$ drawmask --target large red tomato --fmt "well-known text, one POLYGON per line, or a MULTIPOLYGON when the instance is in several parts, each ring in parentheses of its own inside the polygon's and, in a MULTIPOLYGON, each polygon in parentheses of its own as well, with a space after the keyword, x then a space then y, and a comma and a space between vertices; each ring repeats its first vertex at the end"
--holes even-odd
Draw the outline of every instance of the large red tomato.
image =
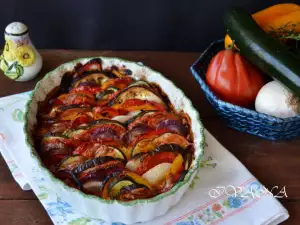
POLYGON ((249 106, 253 104, 258 93, 258 92, 264 84, 264 78, 260 71, 251 64, 246 61, 239 53, 232 50, 221 50, 217 55, 213 57, 208 67, 206 75, 206 80, 208 84, 214 93, 221 99, 230 103, 242 106, 249 106))

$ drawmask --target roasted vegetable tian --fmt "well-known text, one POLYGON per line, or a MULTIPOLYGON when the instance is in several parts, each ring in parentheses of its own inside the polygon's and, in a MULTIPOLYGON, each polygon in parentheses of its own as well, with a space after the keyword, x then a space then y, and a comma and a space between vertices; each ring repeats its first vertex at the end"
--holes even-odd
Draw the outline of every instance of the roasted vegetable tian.
POLYGON ((194 155, 193 139, 190 129, 190 118, 183 112, 176 112, 169 101, 167 96, 162 92, 158 85, 149 83, 143 80, 134 80, 131 71, 123 67, 113 67, 103 70, 100 58, 95 58, 83 65, 77 64, 73 71, 66 72, 62 78, 61 85, 50 93, 46 100, 39 105, 38 114, 38 123, 35 134, 35 142, 36 148, 43 162, 53 173, 57 177, 70 186, 79 189, 88 194, 92 194, 105 199, 116 199, 122 201, 149 198, 169 190, 184 177, 192 162, 194 155))

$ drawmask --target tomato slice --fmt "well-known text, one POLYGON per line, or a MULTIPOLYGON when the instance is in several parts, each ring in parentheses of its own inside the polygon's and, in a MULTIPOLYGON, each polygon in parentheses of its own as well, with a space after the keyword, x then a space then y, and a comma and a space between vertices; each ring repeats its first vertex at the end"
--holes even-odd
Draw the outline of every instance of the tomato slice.
POLYGON ((96 157, 105 156, 109 156, 115 158, 119 158, 123 160, 125 159, 125 158, 122 151, 119 150, 119 149, 112 146, 107 145, 104 143, 90 142, 86 142, 76 148, 73 152, 74 155, 79 154, 89 158, 96 157))
POLYGON ((93 59, 92 59, 88 62, 79 68, 76 68, 76 73, 77 71, 78 76, 80 76, 85 73, 100 72, 102 71, 102 64, 101 59, 97 58, 93 59))
POLYGON ((164 163, 171 163, 174 161, 178 154, 177 152, 150 152, 152 153, 141 154, 143 155, 138 155, 127 162, 126 167, 127 168, 132 171, 140 175, 142 175, 149 170, 159 164, 164 163))
POLYGON ((80 125, 84 124, 88 124, 88 123, 93 121, 93 118, 89 116, 85 115, 77 117, 73 122, 72 120, 72 124, 71 127, 74 128, 78 127, 80 125))
POLYGON ((96 104, 95 97, 91 94, 90 94, 79 92, 75 93, 70 93, 66 99, 64 103, 68 105, 75 104, 82 105, 80 104, 94 105, 96 104))
POLYGON ((179 153, 167 152, 160 152, 158 153, 157 153, 152 156, 146 157, 143 162, 142 161, 141 167, 138 167, 136 172, 141 175, 143 174, 150 169, 157 165, 161 163, 172 163, 175 159, 178 154, 179 153))
POLYGON ((49 103, 51 106, 56 106, 63 105, 63 101, 57 98, 56 99, 54 98, 55 99, 51 99, 50 98, 49 103))
POLYGON ((101 90, 100 86, 81 86, 74 88, 69 92, 72 93, 81 93, 90 94, 94 95, 100 92, 101 92, 102 88, 101 90))
POLYGON ((125 108, 129 111, 146 110, 153 110, 164 111, 165 109, 164 105, 154 102, 146 100, 134 99, 129 99, 124 102, 125 103, 115 105, 112 107, 117 109, 120 108, 125 108))
POLYGON ((93 147, 93 144, 92 144, 88 142, 87 142, 85 143, 84 143, 76 148, 74 152, 73 150, 73 154, 79 154, 84 156, 88 158, 90 158, 94 157, 95 151, 96 149, 91 147, 93 147))
POLYGON ((110 107, 102 107, 98 106, 93 108, 94 119, 108 118, 112 118, 121 115, 125 115, 129 112, 127 110, 120 108, 121 109, 117 109, 110 107))
POLYGON ((52 124, 49 130, 50 131, 53 133, 59 133, 63 132, 68 129, 71 128, 71 122, 67 121, 64 121, 60 122, 52 124))
POLYGON ((81 155, 82 155, 84 151, 85 152, 87 150, 88 146, 92 144, 93 143, 85 142, 84 143, 80 145, 73 151, 73 155, 78 155, 76 154, 81 155))
POLYGON ((67 149, 53 149, 53 150, 46 152, 45 152, 42 154, 41 155, 42 158, 44 163, 48 166, 54 169, 55 166, 56 168, 56 165, 60 164, 64 159, 70 155, 70 151, 67 149))
POLYGON ((59 117, 59 120, 65 121, 72 120, 76 120, 78 118, 83 116, 90 117, 92 118, 93 116, 91 109, 87 108, 70 108, 72 109, 68 109, 62 112, 59 117))
POLYGON ((133 78, 129 77, 121 77, 123 78, 111 79, 107 81, 102 85, 102 89, 105 89, 109 87, 114 87, 119 89, 123 89, 125 88, 134 81, 133 78))
POLYGON ((66 98, 67 100, 68 94, 63 94, 61 95, 57 98, 57 99, 63 102, 65 102, 66 98))
POLYGON ((143 135, 139 137, 136 141, 132 143, 132 147, 133 146, 137 143, 143 139, 152 139, 162 134, 169 132, 169 130, 165 128, 162 128, 162 129, 151 131, 146 134, 143 135))

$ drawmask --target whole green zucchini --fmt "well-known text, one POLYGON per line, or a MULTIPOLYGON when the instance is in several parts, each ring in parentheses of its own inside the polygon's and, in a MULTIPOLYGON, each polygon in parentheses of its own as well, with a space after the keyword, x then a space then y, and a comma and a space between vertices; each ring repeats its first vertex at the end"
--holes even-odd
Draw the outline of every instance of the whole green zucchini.
POLYGON ((288 88, 295 94, 300 97, 300 58, 297 57, 278 41, 267 35, 258 25, 247 11, 241 8, 232 8, 224 15, 224 23, 228 33, 239 49, 241 54, 250 62, 255 65, 267 74, 280 82, 288 88))

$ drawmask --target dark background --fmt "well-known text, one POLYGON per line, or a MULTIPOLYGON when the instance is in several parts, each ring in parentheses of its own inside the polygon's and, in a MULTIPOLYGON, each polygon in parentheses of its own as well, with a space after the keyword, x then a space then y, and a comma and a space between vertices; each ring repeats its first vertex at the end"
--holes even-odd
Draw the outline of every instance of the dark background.
MULTIPOLYGON (((173 0, 64 0, 59 1, 27 0, 8 0, 0 6, 0 28, 4 31, 6 25, 13 21, 22 21, 29 27, 31 39, 37 48, 60 49, 86 49, 109 50, 156 50, 179 51, 201 51, 214 39, 222 38, 225 32, 222 21, 222 17, 226 9, 231 6, 243 6, 252 13, 277 3, 282 3, 288 1, 274 0, 173 0)), ((300 0, 295 0, 291 2, 300 4, 300 0)), ((3 35, 0 40, 4 43, 3 35)))

